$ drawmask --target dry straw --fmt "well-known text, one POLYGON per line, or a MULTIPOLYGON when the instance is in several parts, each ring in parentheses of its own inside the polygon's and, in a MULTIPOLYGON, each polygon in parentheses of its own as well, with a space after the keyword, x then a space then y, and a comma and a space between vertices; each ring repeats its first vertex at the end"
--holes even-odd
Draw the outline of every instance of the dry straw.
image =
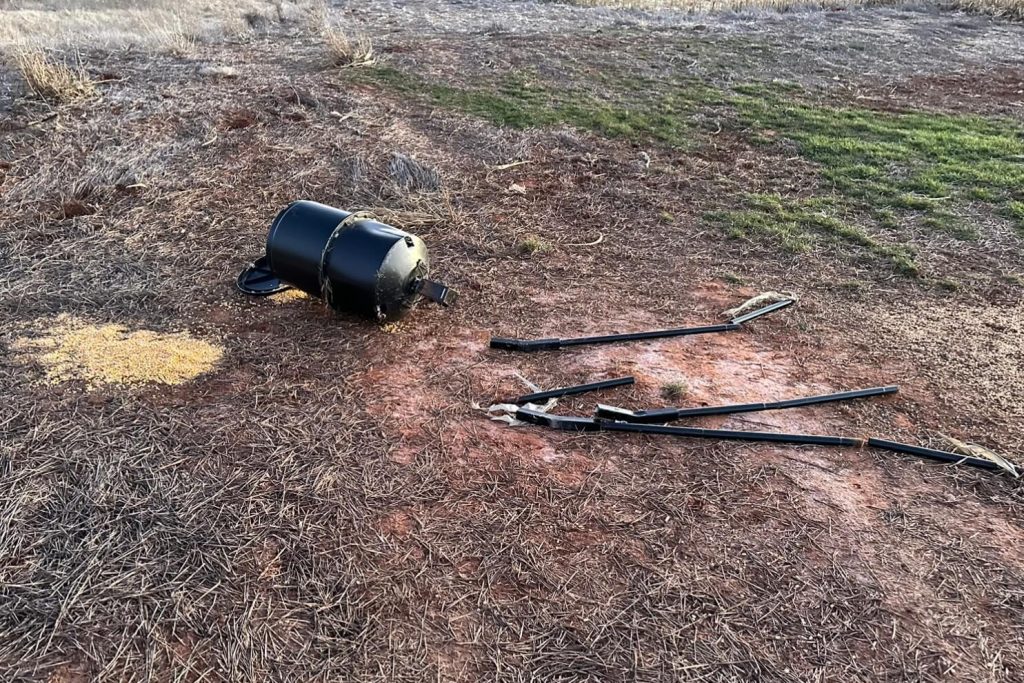
POLYGON ((364 36, 357 36, 352 38, 339 29, 328 27, 324 29, 323 37, 324 42, 333 65, 346 67, 359 66, 368 66, 375 63, 375 56, 370 39, 364 36))
POLYGON ((51 103, 68 104, 83 101, 93 97, 98 93, 96 85, 80 64, 72 64, 52 58, 40 50, 29 48, 20 48, 15 50, 13 57, 14 64, 23 77, 30 90, 39 97, 51 103))

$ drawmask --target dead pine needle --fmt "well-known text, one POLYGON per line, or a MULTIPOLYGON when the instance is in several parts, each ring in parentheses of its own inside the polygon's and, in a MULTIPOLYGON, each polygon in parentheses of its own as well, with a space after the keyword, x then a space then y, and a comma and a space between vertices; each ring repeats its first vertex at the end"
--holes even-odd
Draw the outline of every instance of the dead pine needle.
POLYGON ((584 247, 595 246, 601 244, 604 240, 604 234, 600 233, 597 238, 593 240, 588 242, 578 243, 570 243, 564 244, 561 246, 568 247, 584 247))
POLYGON ((523 160, 517 161, 494 166, 489 170, 493 171, 498 171, 505 170, 517 167, 531 163, 529 160, 523 160))

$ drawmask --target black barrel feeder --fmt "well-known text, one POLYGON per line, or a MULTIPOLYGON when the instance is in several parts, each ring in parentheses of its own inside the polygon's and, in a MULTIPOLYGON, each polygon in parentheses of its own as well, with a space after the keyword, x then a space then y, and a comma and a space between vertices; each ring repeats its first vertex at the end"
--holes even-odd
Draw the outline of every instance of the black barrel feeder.
POLYGON ((421 296, 447 307, 455 301, 457 294, 444 285, 428 279, 429 257, 425 243, 418 237, 360 214, 341 210, 310 201, 296 201, 280 212, 272 223, 266 242, 266 253, 240 274, 237 282, 239 290, 250 295, 263 296, 295 287, 313 296, 320 297, 334 310, 351 312, 380 321, 399 318, 409 311, 421 296))

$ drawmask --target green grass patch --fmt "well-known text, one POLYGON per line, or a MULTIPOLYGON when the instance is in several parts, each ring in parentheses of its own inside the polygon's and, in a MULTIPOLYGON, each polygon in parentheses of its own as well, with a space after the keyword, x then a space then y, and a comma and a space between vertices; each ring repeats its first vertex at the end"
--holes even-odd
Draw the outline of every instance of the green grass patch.
POLYGON ((912 276, 919 275, 912 250, 905 246, 888 244, 880 241, 859 227, 847 221, 842 206, 833 200, 818 198, 791 200, 770 194, 749 194, 744 197, 744 208, 712 214, 708 217, 723 225, 731 237, 738 238, 756 237, 773 241, 791 253, 804 253, 821 244, 835 244, 846 245, 886 261, 900 273, 912 276))
POLYGON ((855 109, 830 109, 780 97, 772 87, 747 86, 732 101, 742 119, 763 140, 767 131, 794 141, 802 156, 821 165, 824 180, 854 209, 888 227, 898 224, 898 213, 918 216, 922 227, 963 240, 977 240, 978 232, 956 217, 956 207, 972 200, 987 203, 997 212, 1014 218, 1019 226, 1024 226, 1024 131, 1010 120, 919 112, 897 114, 855 109))
POLYGON ((641 79, 633 79, 628 83, 606 77, 602 79, 601 87, 561 87, 546 83, 532 74, 521 72, 510 73, 488 87, 460 87, 430 82, 415 75, 386 66, 352 72, 351 79, 377 85, 398 94, 439 107, 461 111, 487 120, 497 125, 520 129, 567 125, 611 138, 652 139, 677 147, 686 147, 692 142, 689 119, 697 107, 710 100, 720 99, 719 92, 696 83, 659 85, 647 88, 641 79))
POLYGON ((1013 221, 1014 219, 1016 231, 1024 238, 1024 201, 1011 201, 1006 204, 1006 211, 1013 221))
MULTIPOLYGON (((829 199, 784 200, 773 195, 748 195, 740 208, 716 215, 732 236, 768 238, 794 254, 807 251, 826 241, 848 245, 865 254, 886 260, 900 272, 917 275, 912 248, 892 241, 894 235, 911 230, 946 235, 962 241, 977 240, 979 232, 961 218, 963 206, 980 202, 1013 221, 1024 237, 1024 138, 1018 125, 1003 119, 916 112, 898 114, 858 109, 830 108, 808 103, 800 87, 789 83, 756 83, 738 87, 729 95, 693 80, 672 83, 604 71, 582 71, 574 81, 555 83, 529 71, 509 72, 495 81, 443 84, 389 66, 352 70, 347 77, 419 103, 469 114, 505 127, 523 129, 567 125, 607 137, 656 142, 680 149, 692 147, 698 131, 692 115, 706 106, 726 105, 734 108, 752 139, 771 146, 787 138, 804 158, 818 165, 829 199)), ((670 224, 675 218, 665 212, 658 219, 670 224)))

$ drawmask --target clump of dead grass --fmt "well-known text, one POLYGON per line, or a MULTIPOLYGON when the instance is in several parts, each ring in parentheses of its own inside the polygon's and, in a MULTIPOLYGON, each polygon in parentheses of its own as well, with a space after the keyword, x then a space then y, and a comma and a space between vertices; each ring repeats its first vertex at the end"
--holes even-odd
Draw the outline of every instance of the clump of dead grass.
POLYGON ((197 36, 188 28, 181 16, 174 15, 164 24, 154 23, 146 26, 146 32, 148 41, 159 49, 175 57, 182 58, 188 57, 195 53, 197 45, 197 36))
POLYGON ((661 388, 661 395, 665 400, 672 401, 676 401, 685 397, 689 392, 689 386, 687 382, 682 380, 676 380, 664 383, 661 388))
POLYGON ((323 40, 332 64, 343 67, 368 66, 375 63, 376 59, 371 40, 365 36, 350 36, 340 29, 335 27, 325 27, 323 33, 323 40))
POLYGON ((30 356, 44 367, 47 381, 54 384, 72 380, 83 380, 92 388, 107 384, 130 385, 153 383, 172 385, 181 384, 211 370, 223 357, 223 349, 185 333, 162 333, 146 330, 131 331, 118 324, 95 325, 71 316, 63 315, 52 321, 39 336, 22 337, 15 342, 14 349, 30 356))
POLYGON ((52 103, 69 104, 83 101, 95 97, 98 93, 97 85, 79 64, 72 64, 51 57, 41 50, 23 48, 15 51, 13 55, 13 63, 24 79, 30 90, 40 98, 52 103))
POLYGON ((225 39, 244 40, 258 32, 282 25, 314 24, 327 15, 326 0, 144 0, 20 0, 10 7, 10 0, 0 0, 0 48, 29 42, 48 47, 114 48, 127 46, 189 54, 197 42, 219 42, 225 39))
POLYGON ((793 8, 808 7, 854 6, 874 4, 879 0, 846 0, 836 3, 823 0, 571 0, 572 4, 584 6, 604 6, 651 10, 662 9, 680 9, 698 12, 735 11, 746 9, 784 10, 793 8))
POLYGON ((538 255, 550 252, 552 248, 550 244, 538 236, 530 234, 526 236, 517 243, 517 249, 521 255, 538 255))
POLYGON ((738 305, 723 312, 723 316, 729 318, 735 318, 746 313, 763 307, 775 303, 788 300, 797 300, 798 298, 795 294, 788 292, 767 291, 750 298, 738 305))
POLYGON ((419 190, 431 192, 440 190, 441 182, 440 174, 434 169, 405 154, 396 152, 392 154, 388 164, 388 174, 392 181, 400 188, 407 191, 415 191, 419 190))
POLYGON ((970 12, 985 14, 1017 20, 1024 21, 1024 1, 1020 0, 953 0, 952 4, 954 8, 970 12))

